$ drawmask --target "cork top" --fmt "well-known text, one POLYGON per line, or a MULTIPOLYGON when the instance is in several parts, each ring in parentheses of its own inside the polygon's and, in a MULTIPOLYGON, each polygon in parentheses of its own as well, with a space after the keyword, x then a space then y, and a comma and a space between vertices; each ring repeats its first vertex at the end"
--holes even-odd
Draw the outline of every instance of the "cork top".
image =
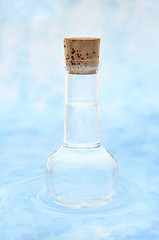
POLYGON ((96 73, 97 70, 99 65, 99 60, 100 42, 100 38, 84 37, 77 37, 73 38, 66 38, 65 37, 64 42, 65 63, 67 71, 72 74, 92 74, 96 73))
POLYGON ((100 38, 92 37, 73 37, 71 38, 66 38, 63 40, 72 40, 76 41, 81 40, 85 41, 90 40, 100 40, 100 38))

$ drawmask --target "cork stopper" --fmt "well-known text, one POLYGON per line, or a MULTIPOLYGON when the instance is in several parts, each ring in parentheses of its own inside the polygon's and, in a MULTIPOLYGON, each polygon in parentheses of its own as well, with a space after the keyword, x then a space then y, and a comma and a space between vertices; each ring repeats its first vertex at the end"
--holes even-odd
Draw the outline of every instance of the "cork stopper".
POLYGON ((67 72, 68 70, 70 74, 82 74, 80 75, 89 74, 95 74, 98 69, 99 65, 99 60, 100 42, 100 38, 83 38, 77 37, 75 38, 65 38, 64 41, 65 64, 66 66, 67 72))

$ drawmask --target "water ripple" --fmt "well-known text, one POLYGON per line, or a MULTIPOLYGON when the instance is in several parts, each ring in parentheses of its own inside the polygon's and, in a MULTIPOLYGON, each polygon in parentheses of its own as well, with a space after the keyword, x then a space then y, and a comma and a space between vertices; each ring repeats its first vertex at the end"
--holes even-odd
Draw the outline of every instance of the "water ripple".
POLYGON ((139 186, 134 182, 127 179, 123 177, 119 177, 118 185, 118 189, 116 194, 112 202, 105 206, 96 208, 88 209, 71 209, 71 208, 58 205, 52 202, 47 192, 45 178, 45 176, 39 176, 39 177, 28 179, 24 181, 14 185, 14 189, 12 190, 9 197, 10 201, 21 207, 27 211, 31 213, 37 213, 49 215, 54 215, 71 216, 75 214, 81 215, 90 215, 94 214, 97 216, 104 216, 109 215, 120 214, 133 211, 136 207, 139 199, 141 195, 141 190, 139 186))

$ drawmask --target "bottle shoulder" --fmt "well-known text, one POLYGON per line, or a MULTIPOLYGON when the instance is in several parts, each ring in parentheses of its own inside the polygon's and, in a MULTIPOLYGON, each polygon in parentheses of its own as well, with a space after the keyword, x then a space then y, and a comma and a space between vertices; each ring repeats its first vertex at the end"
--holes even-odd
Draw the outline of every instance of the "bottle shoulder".
POLYGON ((48 158, 47 167, 50 168, 53 164, 58 166, 67 165, 73 166, 74 165, 78 166, 85 165, 95 166, 97 167, 101 165, 109 165, 113 167, 117 168, 117 163, 114 157, 102 146, 101 146, 97 148, 70 148, 62 146, 61 148, 52 155, 51 155, 49 159, 48 158))

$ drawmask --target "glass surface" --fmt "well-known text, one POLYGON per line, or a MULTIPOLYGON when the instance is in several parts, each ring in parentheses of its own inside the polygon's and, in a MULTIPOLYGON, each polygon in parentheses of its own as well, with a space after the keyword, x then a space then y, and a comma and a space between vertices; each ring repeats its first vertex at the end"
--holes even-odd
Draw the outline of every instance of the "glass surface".
MULTIPOLYGON (((102 206, 110 202, 115 194, 117 182, 117 164, 115 159, 101 146, 99 128, 99 114, 98 91, 98 74, 96 70, 95 74, 70 74, 67 72, 66 77, 65 106, 64 141, 63 146, 55 153, 50 157, 47 163, 47 181, 48 191, 52 199, 55 203, 75 208, 85 208, 102 206)), ((89 65, 88 61, 84 61, 89 65)), ((99 64, 99 60, 95 62, 99 64)), ((72 65, 76 67, 80 65, 72 65)))

